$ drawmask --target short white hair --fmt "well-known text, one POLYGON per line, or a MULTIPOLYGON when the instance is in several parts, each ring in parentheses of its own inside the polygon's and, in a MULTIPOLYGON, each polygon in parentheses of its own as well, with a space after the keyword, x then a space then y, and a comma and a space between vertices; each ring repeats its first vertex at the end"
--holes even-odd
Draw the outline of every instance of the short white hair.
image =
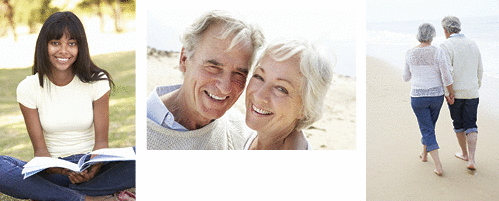
POLYGON ((296 127, 297 131, 303 129, 311 125, 322 117, 324 99, 331 85, 333 76, 333 70, 334 64, 317 50, 315 46, 304 40, 282 40, 280 41, 269 44, 260 57, 257 63, 258 65, 265 56, 268 56, 272 59, 279 62, 285 61, 295 56, 300 59, 300 70, 303 76, 301 87, 301 98, 303 105, 303 119, 300 119, 296 127))
POLYGON ((454 16, 446 16, 442 21, 442 27, 449 33, 459 33, 461 30, 461 24, 460 19, 454 16))
POLYGON ((252 24, 248 24, 238 19, 231 13, 224 11, 218 11, 210 11, 205 13, 197 19, 195 21, 191 26, 189 26, 180 39, 181 43, 182 43, 188 58, 192 57, 196 48, 206 30, 207 30, 213 25, 223 25, 224 29, 219 38, 224 39, 228 37, 233 37, 228 50, 241 43, 246 45, 250 45, 252 51, 252 55, 249 67, 251 67, 257 50, 264 44, 264 37, 260 28, 256 25, 252 24))
POLYGON ((436 32, 434 26, 429 23, 424 23, 419 26, 417 36, 417 40, 420 42, 432 42, 433 38, 436 36, 436 32))

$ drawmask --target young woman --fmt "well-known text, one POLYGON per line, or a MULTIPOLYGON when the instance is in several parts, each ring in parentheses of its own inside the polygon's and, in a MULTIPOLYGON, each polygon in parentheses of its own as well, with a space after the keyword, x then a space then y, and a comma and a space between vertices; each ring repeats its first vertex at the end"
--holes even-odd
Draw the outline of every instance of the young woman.
MULTIPOLYGON (((50 16, 45 22, 40 32, 37 40, 33 70, 33 75, 29 76, 18 85, 17 92, 17 97, 34 150, 34 157, 58 157, 75 163, 84 153, 108 147, 109 107, 109 95, 113 82, 108 72, 96 66, 90 58, 86 36, 82 23, 77 16, 70 12, 59 12, 50 16)), ((27 179, 23 179, 22 168, 26 162, 7 156, 0 156, 0 192, 17 198, 41 200, 115 200, 112 194, 135 186, 135 162, 118 162, 103 164, 95 164, 83 172, 77 173, 61 168, 49 168, 27 179)))

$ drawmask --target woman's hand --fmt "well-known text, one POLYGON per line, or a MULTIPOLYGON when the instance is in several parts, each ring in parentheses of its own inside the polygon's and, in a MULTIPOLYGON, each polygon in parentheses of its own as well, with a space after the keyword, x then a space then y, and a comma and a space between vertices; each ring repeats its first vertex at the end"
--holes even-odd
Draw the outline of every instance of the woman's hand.
POLYGON ((78 173, 74 172, 70 172, 68 176, 72 184, 76 184, 88 181, 94 178, 95 174, 99 171, 102 165, 102 163, 97 163, 91 166, 87 169, 82 172, 78 173))

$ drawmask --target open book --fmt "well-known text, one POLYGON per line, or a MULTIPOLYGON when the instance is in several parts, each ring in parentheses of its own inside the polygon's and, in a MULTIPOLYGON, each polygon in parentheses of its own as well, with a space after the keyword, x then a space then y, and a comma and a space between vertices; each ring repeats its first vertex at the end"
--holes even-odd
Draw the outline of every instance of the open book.
POLYGON ((56 158, 48 157, 35 157, 25 165, 21 173, 24 174, 24 179, 25 179, 45 169, 53 167, 58 167, 65 168, 72 171, 77 172, 82 172, 93 164, 101 162, 124 161, 130 161, 135 160, 136 155, 132 147, 128 147, 124 148, 106 148, 93 151, 82 156, 77 164, 71 162, 56 158), (86 162, 84 161, 92 155, 97 155, 86 162))

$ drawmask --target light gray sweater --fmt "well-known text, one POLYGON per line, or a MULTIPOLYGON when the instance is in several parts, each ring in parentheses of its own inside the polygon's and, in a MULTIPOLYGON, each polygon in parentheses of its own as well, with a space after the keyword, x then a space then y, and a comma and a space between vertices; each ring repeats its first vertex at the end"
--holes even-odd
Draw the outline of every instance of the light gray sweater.
POLYGON ((241 150, 244 148, 244 144, 252 131, 245 125, 244 116, 233 109, 229 109, 222 117, 199 129, 187 131, 178 131, 166 128, 161 126, 149 119, 147 121, 147 149, 150 150, 241 150))
POLYGON ((445 51, 453 68, 451 72, 453 76, 453 88, 455 92, 455 98, 460 99, 470 99, 479 97, 479 87, 480 89, 483 73, 483 69, 480 51, 479 50, 475 42, 465 37, 461 34, 453 34, 439 46, 445 51))

